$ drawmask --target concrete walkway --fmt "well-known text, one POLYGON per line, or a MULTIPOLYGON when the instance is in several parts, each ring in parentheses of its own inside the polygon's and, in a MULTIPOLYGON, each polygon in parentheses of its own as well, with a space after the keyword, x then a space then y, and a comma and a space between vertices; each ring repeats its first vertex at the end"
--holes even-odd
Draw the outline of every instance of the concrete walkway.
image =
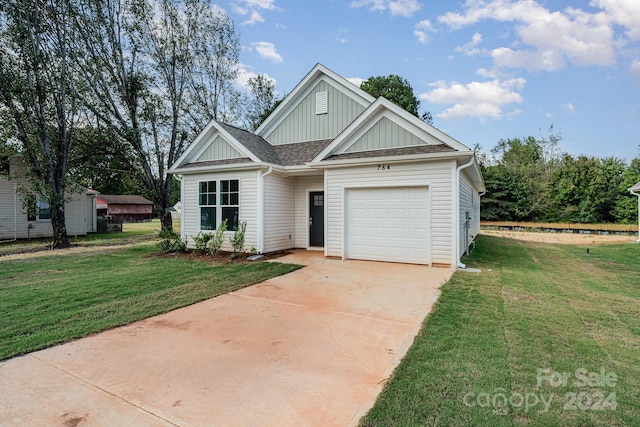
POLYGON ((413 265, 324 259, 319 253, 299 251, 277 260, 308 265, 297 271, 250 287, 123 327, 0 363, 0 426, 44 425, 53 426, 335 426, 355 425, 371 406, 389 376, 410 345, 423 320, 438 296, 438 288, 452 275, 450 270, 413 265))

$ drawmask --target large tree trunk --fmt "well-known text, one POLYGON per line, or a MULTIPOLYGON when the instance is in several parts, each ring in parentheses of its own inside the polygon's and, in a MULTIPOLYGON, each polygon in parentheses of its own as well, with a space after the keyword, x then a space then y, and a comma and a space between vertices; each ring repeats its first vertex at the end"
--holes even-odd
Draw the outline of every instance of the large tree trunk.
POLYGON ((67 233, 66 226, 64 206, 64 200, 60 203, 50 204, 51 214, 51 223, 53 231, 53 240, 52 249, 57 249, 66 248, 70 246, 67 233))
POLYGON ((165 211, 158 211, 160 217, 161 225, 161 231, 164 232, 173 232, 173 223, 172 218, 171 211, 167 209, 163 210, 165 211))

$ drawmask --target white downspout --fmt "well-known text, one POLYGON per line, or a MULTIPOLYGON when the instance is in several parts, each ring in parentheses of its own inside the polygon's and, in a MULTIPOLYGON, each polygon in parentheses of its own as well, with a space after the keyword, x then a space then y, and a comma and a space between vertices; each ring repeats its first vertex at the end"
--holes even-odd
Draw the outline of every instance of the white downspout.
POLYGON ((640 244, 640 193, 635 192, 633 189, 629 189, 630 193, 638 197, 638 238, 637 242, 639 242, 640 244))
POLYGON ((473 155, 470 160, 470 161, 465 164, 458 166, 456 170, 455 177, 455 195, 456 199, 454 217, 455 224, 454 225, 454 233, 455 255, 456 267, 464 269, 467 266, 460 261, 461 256, 460 249, 460 178, 460 174, 462 170, 472 165, 475 159, 475 155, 473 155))
POLYGON ((258 245, 257 251, 260 255, 264 253, 264 187, 264 177, 271 174, 273 172, 273 168, 269 166, 266 172, 259 174, 258 189, 258 207, 259 211, 258 218, 258 231, 257 229, 258 245))
POLYGON ((178 174, 174 175, 180 182, 180 192, 181 190, 180 199, 181 208, 180 215, 180 236, 182 240, 186 240, 185 234, 184 231, 185 224, 184 217, 184 205, 182 202, 182 197, 184 194, 184 186, 183 175, 178 174))
POLYGON ((14 238, 8 240, 0 241, 0 243, 8 243, 13 242, 17 240, 17 183, 14 183, 14 205, 13 203, 14 209, 14 238))

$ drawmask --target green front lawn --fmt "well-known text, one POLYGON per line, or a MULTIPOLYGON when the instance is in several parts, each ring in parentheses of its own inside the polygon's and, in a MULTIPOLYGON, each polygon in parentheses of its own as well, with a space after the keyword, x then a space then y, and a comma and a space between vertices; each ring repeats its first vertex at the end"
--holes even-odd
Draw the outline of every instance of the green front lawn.
POLYGON ((581 426, 612 426, 637 425, 640 418, 640 244, 590 246, 590 254, 586 254, 586 247, 544 244, 481 236, 477 248, 465 263, 483 270, 480 274, 457 272, 442 289, 442 294, 408 353, 381 394, 374 407, 361 421, 362 426, 581 426))
POLYGON ((122 249, 63 255, 55 254, 19 260, 0 259, 0 360, 5 359, 162 313, 238 289, 295 270, 298 266, 268 262, 220 264, 175 256, 157 257, 149 255, 159 252, 155 244, 145 243, 122 249))

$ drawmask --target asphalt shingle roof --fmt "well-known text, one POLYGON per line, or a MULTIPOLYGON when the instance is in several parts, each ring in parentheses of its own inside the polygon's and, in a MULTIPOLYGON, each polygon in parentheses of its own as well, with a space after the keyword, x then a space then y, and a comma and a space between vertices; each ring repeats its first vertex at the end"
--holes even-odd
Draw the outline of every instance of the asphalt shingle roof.
POLYGON ((278 145, 273 147, 284 166, 303 165, 312 160, 325 148, 333 141, 330 139, 326 139, 324 140, 312 141, 295 143, 278 145))
POLYGON ((439 144, 437 145, 420 145, 405 147, 394 148, 366 151, 345 153, 331 156, 326 159, 327 161, 334 160, 351 159, 396 156, 404 155, 421 154, 444 152, 453 152, 457 150, 444 144, 439 144))
POLYGON ((102 204, 118 204, 141 205, 153 205, 153 202, 150 201, 141 196, 137 195, 107 195, 101 194, 97 196, 97 203, 102 204))

